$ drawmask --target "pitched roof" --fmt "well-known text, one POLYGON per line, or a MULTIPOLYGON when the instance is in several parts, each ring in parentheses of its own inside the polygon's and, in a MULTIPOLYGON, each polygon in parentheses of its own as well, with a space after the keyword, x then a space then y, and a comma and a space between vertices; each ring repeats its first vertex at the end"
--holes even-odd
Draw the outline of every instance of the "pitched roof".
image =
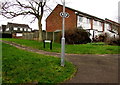
MULTIPOLYGON (((99 21, 104 23, 105 22, 110 23, 115 25, 120 26, 120 23, 118 23, 114 21, 107 19, 105 19, 105 20, 92 15, 79 11, 72 8, 66 6, 65 8, 66 8, 75 12, 76 15, 82 16, 87 18, 92 19, 96 21, 99 21)), ((64 5, 58 4, 55 8, 58 6, 62 6, 64 5)), ((48 18, 55 9, 54 9, 47 18, 48 18)))
MULTIPOLYGON (((71 10, 75 12, 77 13, 75 14, 88 18, 93 19, 99 21, 104 22, 105 20, 92 15, 79 11, 69 7, 64 7, 71 10)), ((62 6, 64 5, 58 4, 57 7, 58 5, 62 6)))
POLYGON ((107 20, 105 21, 111 24, 113 24, 120 27, 120 23, 118 23, 109 19, 106 18, 105 20, 107 20))
POLYGON ((19 27, 31 29, 27 24, 23 24, 13 23, 8 22, 7 26, 12 27, 19 27))

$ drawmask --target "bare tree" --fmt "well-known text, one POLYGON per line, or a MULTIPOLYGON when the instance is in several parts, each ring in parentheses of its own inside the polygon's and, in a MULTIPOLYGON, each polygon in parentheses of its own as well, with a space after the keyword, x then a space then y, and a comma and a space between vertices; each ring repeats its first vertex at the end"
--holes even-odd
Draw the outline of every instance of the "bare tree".
POLYGON ((35 21, 36 18, 38 20, 39 34, 39 41, 42 41, 42 26, 41 22, 42 20, 43 14, 46 9, 43 8, 47 7, 46 4, 47 0, 17 0, 7 1, 9 0, 2 2, 1 7, 1 12, 0 10, 1 15, 3 15, 5 17, 9 19, 13 19, 12 18, 22 15, 25 16, 29 15, 28 16, 32 15, 33 20, 31 21, 35 21))

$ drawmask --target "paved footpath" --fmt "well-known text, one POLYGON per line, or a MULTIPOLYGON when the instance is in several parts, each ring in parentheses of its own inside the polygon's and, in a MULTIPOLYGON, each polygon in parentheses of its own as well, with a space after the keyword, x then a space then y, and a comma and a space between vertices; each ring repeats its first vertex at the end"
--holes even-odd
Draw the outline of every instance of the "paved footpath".
MULTIPOLYGON (((71 62, 77 67, 77 71, 73 78, 64 82, 65 83, 118 83, 119 79, 118 78, 118 72, 119 74, 118 67, 118 59, 120 58, 120 54, 116 54, 112 55, 112 54, 99 55, 95 55, 91 54, 93 55, 86 54, 82 55, 83 54, 66 54, 65 56, 66 60, 70 61, 71 62)), ((18 44, 6 41, 1 41, 3 42, 14 46, 20 49, 21 49, 33 52, 40 54, 44 54, 47 55, 60 57, 60 53, 48 52, 44 51, 31 48, 30 47, 22 46, 18 44)))

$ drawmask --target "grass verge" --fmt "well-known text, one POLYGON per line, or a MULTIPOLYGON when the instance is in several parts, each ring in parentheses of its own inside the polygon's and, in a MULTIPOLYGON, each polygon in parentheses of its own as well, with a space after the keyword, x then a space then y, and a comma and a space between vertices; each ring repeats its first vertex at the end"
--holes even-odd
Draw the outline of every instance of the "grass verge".
POLYGON ((2 67, 2 82, 5 83, 37 83, 58 83, 62 82, 67 79, 71 77, 71 76, 76 70, 74 66, 74 65, 69 62, 66 61, 65 63, 66 63, 65 67, 61 67, 60 64, 60 58, 55 57, 51 56, 40 55, 35 53, 33 53, 18 49, 14 47, 4 43, 2 45, 2 50, 3 54, 2 56, 3 60, 2 67))
MULTIPOLYGON (((64 46, 67 47, 65 49, 66 53, 81 54, 119 54, 120 48, 120 46, 116 46, 106 45, 103 43, 91 43, 87 44, 75 45, 68 45, 64 46)), ((46 48, 43 48, 43 42, 40 42, 32 40, 17 39, 11 39, 13 38, 9 39, 11 38, 7 39, 2 39, 5 40, 17 43, 23 45, 31 47, 36 49, 43 50, 51 52, 61 52, 61 44, 55 43, 53 43, 53 49, 51 50, 50 51, 49 44, 46 44, 46 48)))

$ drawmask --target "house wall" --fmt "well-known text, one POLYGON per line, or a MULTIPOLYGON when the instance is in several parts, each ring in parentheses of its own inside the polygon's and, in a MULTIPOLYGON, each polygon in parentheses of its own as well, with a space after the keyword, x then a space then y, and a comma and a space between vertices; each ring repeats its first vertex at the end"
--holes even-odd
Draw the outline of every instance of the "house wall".
MULTIPOLYGON (((49 32, 53 32, 57 30, 62 30, 62 17, 60 15, 61 11, 62 13, 63 7, 60 5, 58 5, 48 17, 46 20, 46 31, 49 32)), ((74 11, 70 10, 71 9, 66 8, 66 12, 67 12, 71 15, 69 17, 65 19, 65 27, 66 31, 68 29, 73 29, 77 27, 77 17, 74 11)))

